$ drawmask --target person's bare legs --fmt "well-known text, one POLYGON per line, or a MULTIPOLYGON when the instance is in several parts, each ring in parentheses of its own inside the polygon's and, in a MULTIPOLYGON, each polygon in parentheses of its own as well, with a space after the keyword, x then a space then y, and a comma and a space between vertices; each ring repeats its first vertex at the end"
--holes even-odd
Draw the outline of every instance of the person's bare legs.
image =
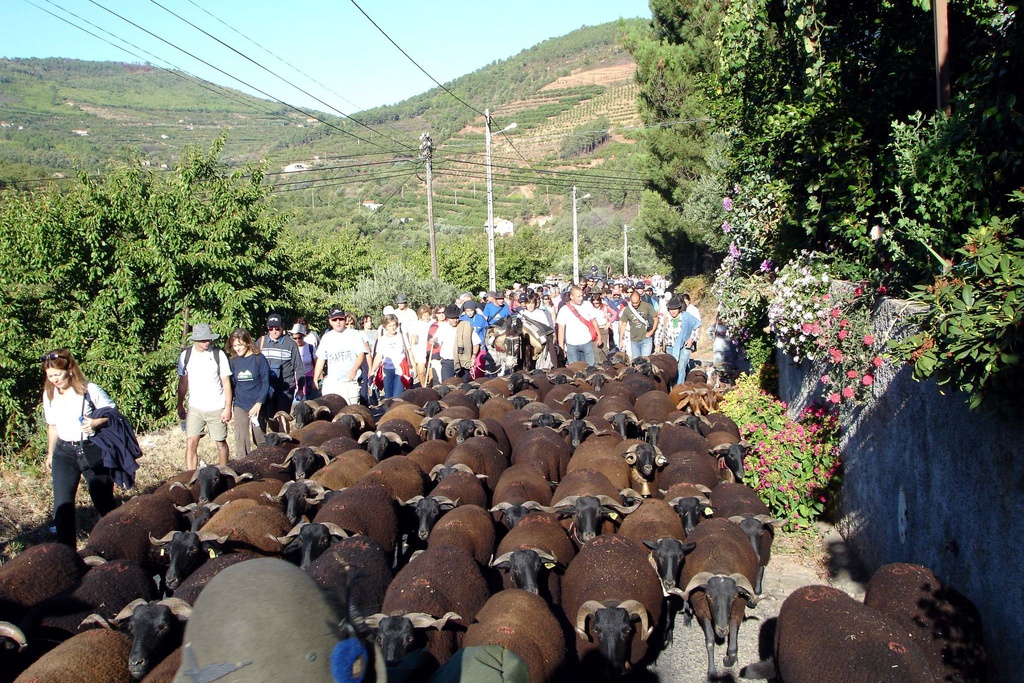
POLYGON ((186 459, 185 470, 195 470, 198 466, 198 446, 200 438, 198 435, 194 437, 188 437, 186 441, 186 459))
POLYGON ((218 461, 221 466, 226 466, 229 458, 229 448, 226 440, 216 442, 216 445, 218 453, 218 461))

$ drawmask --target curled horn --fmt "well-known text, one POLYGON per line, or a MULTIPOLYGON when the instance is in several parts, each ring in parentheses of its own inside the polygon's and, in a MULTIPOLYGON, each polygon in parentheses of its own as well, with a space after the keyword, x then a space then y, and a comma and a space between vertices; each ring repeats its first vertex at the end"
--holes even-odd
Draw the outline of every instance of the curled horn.
POLYGON ((122 609, 112 620, 115 623, 119 623, 131 617, 136 607, 147 604, 146 599, 138 598, 125 605, 122 609))
POLYGON ((500 565, 508 563, 514 551, 510 551, 492 559, 489 564, 490 567, 500 567, 500 565))
POLYGON ((361 434, 357 440, 357 444, 361 444, 365 443, 376 434, 379 434, 379 432, 365 432, 361 434))
POLYGON ((447 425, 445 429, 445 436, 448 438, 454 438, 457 434, 457 428, 458 426, 456 422, 450 420, 447 425))
POLYGON ((179 481, 175 481, 169 486, 169 490, 172 490, 176 488, 181 488, 189 492, 189 487, 193 481, 190 481, 189 486, 179 481))
POLYGON ((291 465, 293 458, 294 450, 290 450, 286 455, 284 460, 280 463, 271 463, 270 466, 276 469, 287 469, 291 465))
POLYGON ((25 649, 27 645, 26 637, 22 631, 12 623, 4 621, 0 621, 0 637, 9 638, 19 645, 18 650, 19 652, 25 649))
POLYGON ((639 502, 629 506, 622 505, 619 501, 616 501, 610 497, 605 495, 596 496, 603 506, 611 508, 622 514, 628 514, 636 510, 640 506, 639 502))
POLYGON ((547 508, 538 502, 530 500, 532 501, 526 501, 521 504, 524 509, 530 510, 534 510, 549 511, 549 508, 547 508))
POLYGON ((634 465, 637 461, 637 454, 638 444, 635 444, 628 447, 625 452, 624 455, 625 462, 630 465, 634 465))
POLYGON ((625 488, 620 491, 620 497, 624 503, 626 500, 637 501, 643 501, 643 494, 636 490, 631 488, 625 488))
POLYGON ((322 448, 315 446, 310 447, 311 452, 319 457, 323 460, 325 466, 331 464, 331 458, 322 448))
MULTIPOLYGON (((421 495, 418 495, 413 497, 406 501, 398 501, 400 505, 407 506, 411 506, 415 505, 425 497, 421 495)), ((439 467, 443 467, 443 465, 439 465, 434 468, 435 470, 439 467)), ((433 469, 432 472, 433 475, 433 469)))
POLYGON ((477 419, 472 421, 476 427, 474 431, 474 436, 485 436, 489 435, 489 431, 487 425, 481 420, 477 419))
POLYGON ((327 529, 332 536, 342 539, 347 538, 351 535, 340 526, 330 522, 322 522, 321 524, 327 529))
POLYGON ((310 495, 307 497, 313 502, 319 502, 323 500, 327 493, 327 489, 319 482, 306 479, 305 484, 310 495))
POLYGON ((634 424, 638 424, 640 421, 636 414, 633 411, 627 410, 621 412, 634 424))
POLYGON ((377 614, 370 615, 363 618, 363 623, 367 626, 371 628, 378 628, 381 620, 389 616, 382 613, 375 613, 377 614))
POLYGON ((596 403, 599 399, 594 393, 587 391, 582 392, 582 396, 586 399, 588 403, 596 403))
POLYGON ((446 506, 450 506, 449 509, 457 507, 459 499, 452 500, 444 496, 430 496, 443 508, 446 506))
POLYGON ((654 447, 655 458, 654 462, 657 467, 665 467, 668 463, 667 457, 665 456, 660 448, 654 447))
POLYGON ((581 605, 577 613, 576 620, 576 630, 579 635, 587 639, 587 642, 592 642, 592 638, 586 629, 586 621, 588 617, 594 614, 597 610, 605 607, 601 602, 594 600, 588 600, 581 605))
POLYGON ((240 481, 253 479, 253 475, 250 473, 239 474, 234 470, 226 466, 218 465, 217 468, 221 473, 234 479, 236 484, 240 481))
POLYGON ((564 396, 562 400, 557 402, 564 405, 566 403, 572 401, 577 394, 577 392, 572 392, 564 396))
POLYGON ((387 438, 390 441, 400 446, 405 446, 409 443, 405 440, 398 434, 392 431, 383 432, 383 436, 387 438))
POLYGON ((646 640, 650 635, 652 630, 648 624, 648 613, 643 604, 635 600, 625 600, 616 607, 624 609, 631 615, 637 615, 640 621, 640 635, 642 640, 646 640))
POLYGON ((267 534, 268 537, 273 539, 282 545, 287 545, 291 539, 299 535, 302 529, 310 523, 308 522, 300 522, 293 527, 285 536, 275 536, 272 534, 267 534))
POLYGON ((580 496, 576 495, 572 495, 564 498, 557 502, 552 504, 551 509, 558 511, 566 511, 571 508, 574 508, 580 496))
POLYGON ((164 536, 158 539, 153 537, 152 535, 149 535, 150 542, 153 546, 158 547, 165 545, 171 541, 175 535, 183 532, 177 531, 171 531, 164 536))
POLYGON ((687 585, 683 590, 684 597, 688 597, 691 592, 699 588, 705 588, 708 580, 714 576, 711 572, 701 572, 692 577, 687 585))
POLYGON ((113 630, 115 626, 103 616, 97 613, 92 613, 86 617, 80 622, 79 627, 80 628, 88 625, 97 624, 107 629, 113 630))
POLYGON ((502 502, 488 509, 489 512, 501 512, 503 513, 512 507, 513 507, 513 504, 508 502, 502 502))
POLYGON ((758 601, 758 598, 750 582, 743 574, 737 573, 729 574, 729 578, 732 578, 736 584, 738 590, 745 593, 746 601, 748 607, 755 607, 758 601))
POLYGON ((444 469, 447 466, 442 463, 434 466, 427 475, 432 480, 436 480, 438 472, 444 469))
POLYGON ((168 607, 175 616, 181 620, 186 620, 191 616, 192 606, 182 599, 170 597, 159 601, 159 603, 168 607))
POLYGON ((447 466, 449 467, 456 470, 456 471, 468 473, 478 477, 479 478, 486 478, 486 475, 479 475, 474 472, 471 467, 463 463, 458 463, 453 465, 447 466))

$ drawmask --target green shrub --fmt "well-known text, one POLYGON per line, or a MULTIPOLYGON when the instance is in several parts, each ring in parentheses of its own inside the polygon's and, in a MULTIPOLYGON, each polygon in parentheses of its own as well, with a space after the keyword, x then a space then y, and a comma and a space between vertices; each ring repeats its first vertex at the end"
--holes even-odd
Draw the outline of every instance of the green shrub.
POLYGON ((808 527, 824 511, 830 495, 839 485, 838 425, 834 413, 822 408, 806 408, 798 421, 791 420, 786 413, 786 404, 760 389, 758 376, 746 375, 739 379, 734 390, 729 392, 720 406, 720 410, 736 422, 743 438, 751 444, 745 463, 746 475, 744 481, 755 490, 768 506, 774 516, 786 520, 786 528, 794 530, 808 527))

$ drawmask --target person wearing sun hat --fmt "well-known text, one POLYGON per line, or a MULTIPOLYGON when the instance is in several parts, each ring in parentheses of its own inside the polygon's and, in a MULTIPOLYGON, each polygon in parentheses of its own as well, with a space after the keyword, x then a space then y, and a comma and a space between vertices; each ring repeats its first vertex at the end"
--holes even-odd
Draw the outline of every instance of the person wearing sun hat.
POLYGON ((231 371, 228 357, 219 349, 212 346, 212 342, 220 338, 207 323, 196 323, 189 338, 193 344, 181 352, 178 361, 178 415, 185 422, 186 440, 186 469, 193 470, 198 467, 198 443, 204 432, 208 433, 216 444, 219 464, 226 466, 229 454, 227 439, 227 424, 232 420, 232 402, 231 371), (186 411, 185 405, 186 395, 188 407, 186 411))

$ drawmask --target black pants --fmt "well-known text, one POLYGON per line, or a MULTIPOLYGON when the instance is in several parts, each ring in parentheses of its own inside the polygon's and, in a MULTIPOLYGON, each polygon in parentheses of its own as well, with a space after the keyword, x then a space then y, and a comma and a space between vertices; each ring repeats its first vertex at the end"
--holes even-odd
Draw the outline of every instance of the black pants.
POLYGON ((52 462, 52 472, 54 499, 54 518, 59 542, 76 547, 76 525, 75 498, 81 476, 85 478, 90 495, 97 512, 102 516, 119 506, 113 495, 114 484, 110 471, 102 466, 100 448, 89 441, 82 442, 82 450, 80 455, 76 445, 70 442, 58 440, 54 450, 52 462), (88 466, 88 461, 101 463, 93 467, 88 466))

